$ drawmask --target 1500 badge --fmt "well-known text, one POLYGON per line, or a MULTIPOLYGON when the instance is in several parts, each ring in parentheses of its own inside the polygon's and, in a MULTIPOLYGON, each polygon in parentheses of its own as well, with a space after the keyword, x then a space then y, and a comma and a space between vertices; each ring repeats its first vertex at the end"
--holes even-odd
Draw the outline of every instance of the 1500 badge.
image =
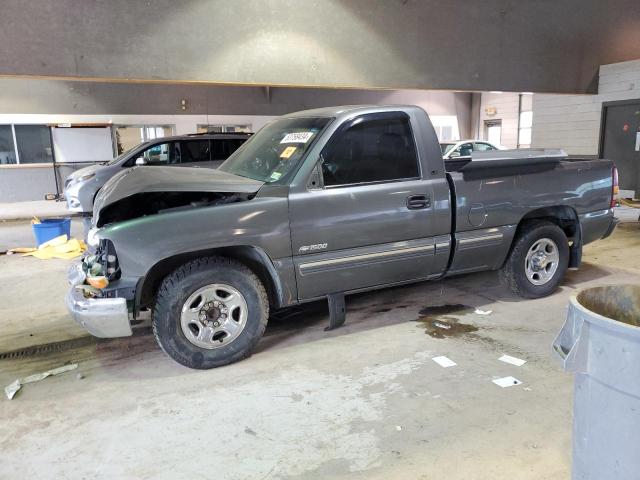
POLYGON ((328 244, 326 243, 320 243, 322 244, 317 244, 305 246, 301 246, 299 249, 299 252, 303 253, 305 252, 323 250, 327 248, 328 244))

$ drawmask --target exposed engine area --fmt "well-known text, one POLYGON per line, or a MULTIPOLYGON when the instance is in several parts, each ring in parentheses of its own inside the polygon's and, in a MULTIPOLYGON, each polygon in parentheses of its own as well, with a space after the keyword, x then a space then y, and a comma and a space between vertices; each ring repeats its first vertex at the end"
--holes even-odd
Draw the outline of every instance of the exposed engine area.
POLYGON ((254 197, 255 193, 228 193, 206 192, 141 192, 122 199, 107 206, 99 212, 97 227, 101 227, 105 225, 150 215, 158 214, 182 210, 247 201, 254 197))

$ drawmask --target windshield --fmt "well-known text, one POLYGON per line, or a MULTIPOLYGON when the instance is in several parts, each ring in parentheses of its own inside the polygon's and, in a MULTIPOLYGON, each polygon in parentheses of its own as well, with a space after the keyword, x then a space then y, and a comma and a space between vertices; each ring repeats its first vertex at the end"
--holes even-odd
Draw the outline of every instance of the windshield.
POLYGON ((149 143, 150 142, 143 142, 125 151, 118 156, 112 160, 106 163, 106 165, 113 165, 117 163, 121 160, 123 159, 135 150, 139 149, 140 147, 149 143))
POLYGON ((455 143, 441 143, 440 145, 442 150, 442 154, 445 155, 457 144, 455 143))
POLYGON ((261 129, 246 142, 220 166, 219 170, 268 183, 283 182, 294 172, 307 151, 319 133, 328 123, 331 118, 282 118, 269 123, 261 129))

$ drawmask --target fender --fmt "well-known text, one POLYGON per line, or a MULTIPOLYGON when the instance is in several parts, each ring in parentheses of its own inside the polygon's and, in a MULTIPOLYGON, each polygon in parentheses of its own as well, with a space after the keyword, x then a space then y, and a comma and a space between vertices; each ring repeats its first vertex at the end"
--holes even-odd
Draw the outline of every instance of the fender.
POLYGON ((297 288, 292 258, 286 258, 273 261, 264 250, 258 247, 247 245, 222 247, 212 249, 191 251, 162 259, 152 266, 137 282, 134 306, 134 316, 136 317, 141 308, 152 306, 156 291, 164 278, 181 265, 192 259, 207 256, 223 256, 236 259, 249 267, 260 279, 267 290, 271 308, 277 309, 298 303, 297 298, 297 288))

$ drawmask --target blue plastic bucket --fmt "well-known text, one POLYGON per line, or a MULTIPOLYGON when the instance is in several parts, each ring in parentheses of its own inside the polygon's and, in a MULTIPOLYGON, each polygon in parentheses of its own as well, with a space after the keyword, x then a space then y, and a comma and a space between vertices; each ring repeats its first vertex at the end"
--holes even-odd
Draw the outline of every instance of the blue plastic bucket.
POLYGON ((44 219, 38 224, 32 224, 33 230, 37 245, 38 246, 52 239, 61 235, 66 234, 68 239, 70 236, 71 218, 52 218, 50 219, 44 219))

